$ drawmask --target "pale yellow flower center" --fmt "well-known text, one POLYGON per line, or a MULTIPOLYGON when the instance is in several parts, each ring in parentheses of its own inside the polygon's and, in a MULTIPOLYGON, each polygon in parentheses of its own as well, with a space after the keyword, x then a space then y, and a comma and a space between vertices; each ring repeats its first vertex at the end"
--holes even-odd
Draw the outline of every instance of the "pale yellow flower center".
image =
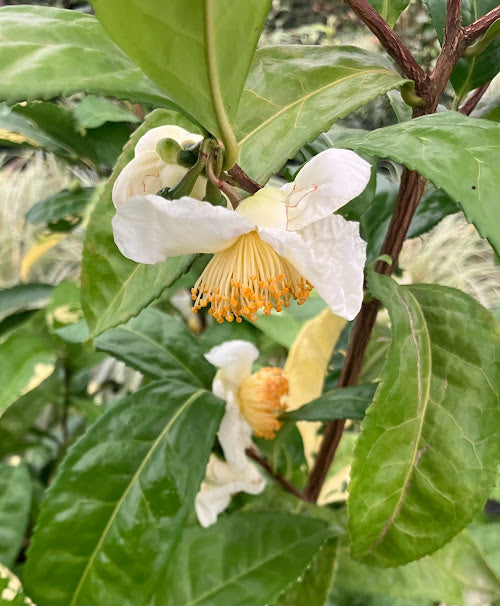
POLYGON ((241 412, 252 429, 255 436, 270 439, 274 438, 275 434, 280 428, 282 424, 278 419, 280 412, 286 410, 286 399, 289 389, 288 381, 281 368, 273 367, 264 367, 244 380, 239 389, 238 398, 241 412))
POLYGON ((238 238, 232 246, 215 254, 192 289, 193 309, 195 313, 202 308, 211 305, 209 312, 219 323, 224 320, 241 322, 243 317, 254 322, 257 318, 257 310, 262 309, 268 316, 273 308, 279 311, 289 306, 292 298, 296 300, 299 305, 305 302, 312 287, 300 274, 292 264, 276 253, 270 245, 262 240, 255 230, 238 238))

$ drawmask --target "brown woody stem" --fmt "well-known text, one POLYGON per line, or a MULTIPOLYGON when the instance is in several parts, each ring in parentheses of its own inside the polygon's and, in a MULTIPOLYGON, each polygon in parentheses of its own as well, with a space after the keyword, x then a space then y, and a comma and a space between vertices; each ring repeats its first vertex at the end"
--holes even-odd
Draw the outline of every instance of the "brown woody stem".
POLYGON ((476 106, 488 88, 491 83, 491 81, 476 89, 475 90, 466 102, 458 111, 465 115, 469 115, 476 106))
POLYGON ((471 24, 463 28, 463 32, 468 44, 470 44, 483 35, 496 20, 500 18, 500 6, 498 6, 471 24))
POLYGON ((417 82, 425 79, 427 75, 423 69, 417 62, 408 48, 395 32, 391 29, 387 23, 371 5, 367 0, 344 0, 356 14, 375 35, 387 52, 395 61, 407 77, 417 82))
MULTIPOLYGON (((400 252, 408 229, 425 187, 426 180, 416 172, 405 168, 402 173, 400 189, 394 212, 380 254, 387 254, 396 262, 400 252)), ((340 378, 338 383, 339 387, 343 387, 356 384, 360 374, 363 360, 375 322, 380 303, 374 300, 363 304, 360 312, 355 321, 340 378)), ((345 420, 337 420, 327 424, 321 446, 304 492, 305 499, 314 502, 318 498, 329 468, 334 457, 344 429, 345 420)), ((377 272, 390 275, 394 267, 383 261, 379 261, 375 268, 377 272)))
MULTIPOLYGON (((471 33, 467 39, 467 28, 461 28, 461 0, 447 0, 447 7, 444 43, 433 72, 429 78, 419 65, 417 70, 414 65, 415 60, 400 40, 393 33, 383 19, 367 4, 366 0, 345 0, 379 39, 386 50, 398 63, 407 75, 415 78, 415 89, 425 100, 425 105, 414 108, 413 118, 434 112, 454 67, 466 47, 474 39, 471 33)), ((380 254, 390 256, 393 261, 392 266, 382 260, 377 263, 374 269, 379 273, 390 275, 400 253, 409 227, 425 188, 426 179, 417 173, 404 167, 397 200, 391 220, 380 254)), ((380 305, 379 301, 371 301, 363 304, 354 324, 339 382, 339 388, 354 384, 358 381, 363 361, 380 305)), ((315 502, 319 495, 323 484, 341 439, 345 421, 337 420, 327 424, 317 458, 310 474, 304 494, 304 499, 315 502)), ((483 22, 482 34, 497 17, 488 17, 487 24, 483 22)))

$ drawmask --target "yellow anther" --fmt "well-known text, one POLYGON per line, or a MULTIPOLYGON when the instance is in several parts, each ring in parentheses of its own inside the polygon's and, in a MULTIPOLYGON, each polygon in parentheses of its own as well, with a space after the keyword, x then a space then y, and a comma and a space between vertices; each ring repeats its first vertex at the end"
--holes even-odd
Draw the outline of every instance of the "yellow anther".
POLYGON ((288 381, 281 368, 271 367, 265 367, 250 376, 241 384, 238 394, 239 406, 242 413, 256 436, 271 439, 283 424, 278 419, 280 412, 286 410, 286 401, 289 389, 288 381))

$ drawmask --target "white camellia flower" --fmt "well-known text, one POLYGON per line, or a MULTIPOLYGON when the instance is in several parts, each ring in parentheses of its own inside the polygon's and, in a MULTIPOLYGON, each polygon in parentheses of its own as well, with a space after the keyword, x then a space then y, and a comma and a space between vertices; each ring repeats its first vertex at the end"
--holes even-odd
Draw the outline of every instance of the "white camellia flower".
POLYGON ((213 382, 212 390, 215 395, 226 401, 225 413, 219 427, 218 436, 226 461, 219 460, 215 455, 211 455, 206 471, 206 475, 195 500, 195 509, 201 525, 206 527, 216 522, 217 517, 228 505, 233 494, 243 491, 254 495, 264 491, 265 481, 259 470, 246 456, 245 450, 252 445, 251 437, 253 432, 257 437, 273 438, 282 423, 277 419, 280 412, 286 409, 286 399, 288 392, 288 382, 281 368, 267 367, 251 375, 252 364, 258 358, 258 350, 251 343, 241 340, 232 340, 213 348, 205 356, 209 362, 219 368, 213 382))
POLYGON ((256 320, 259 307, 268 315, 274 307, 278 312, 294 298, 300 304, 306 300, 310 290, 314 287, 336 315, 352 320, 360 310, 363 294, 363 271, 366 258, 366 245, 359 235, 359 225, 333 213, 363 191, 370 179, 370 165, 351 150, 332 149, 319 153, 300 170, 294 182, 279 188, 266 187, 241 202, 234 211, 189 197, 168 201, 156 195, 133 196, 119 205, 112 222, 115 242, 123 255, 137 262, 153 264, 173 256, 198 252, 215 253, 192 290, 193 312, 210 304, 210 312, 218 322, 247 319, 256 320))
MULTIPOLYGON (((201 141, 204 137, 189 132, 181 127, 173 125, 166 125, 150 129, 140 138, 135 148, 135 156, 124 168, 119 175, 114 184, 112 192, 113 204, 118 207, 133 196, 149 194, 155 194, 163 188, 175 186, 189 169, 174 162, 165 162, 157 152, 157 146, 163 139, 171 139, 178 143, 181 148, 201 141)), ((201 199, 205 196, 206 181, 205 177, 198 177, 192 192, 192 197, 201 199)))

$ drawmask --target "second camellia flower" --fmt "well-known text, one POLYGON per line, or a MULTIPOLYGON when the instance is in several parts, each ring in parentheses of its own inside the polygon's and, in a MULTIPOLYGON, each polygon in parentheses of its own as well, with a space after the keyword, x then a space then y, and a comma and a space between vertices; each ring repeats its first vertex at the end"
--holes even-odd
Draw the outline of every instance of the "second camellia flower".
POLYGON ((113 196, 117 210, 112 222, 115 241, 122 254, 136 262, 153 264, 178 255, 196 253, 214 253, 213 257, 194 286, 192 292, 194 312, 206 306, 217 321, 256 320, 259 308, 268 315, 274 307, 278 312, 294 298, 300 304, 306 300, 313 286, 335 314, 350 320, 359 312, 363 295, 363 272, 366 256, 366 245, 359 235, 359 225, 333 213, 361 193, 368 183, 370 175, 370 165, 351 150, 331 149, 318 154, 300 170, 294 182, 280 188, 265 187, 241 202, 235 210, 218 206, 186 196, 170 202, 157 195, 133 195, 129 198, 113 196))

